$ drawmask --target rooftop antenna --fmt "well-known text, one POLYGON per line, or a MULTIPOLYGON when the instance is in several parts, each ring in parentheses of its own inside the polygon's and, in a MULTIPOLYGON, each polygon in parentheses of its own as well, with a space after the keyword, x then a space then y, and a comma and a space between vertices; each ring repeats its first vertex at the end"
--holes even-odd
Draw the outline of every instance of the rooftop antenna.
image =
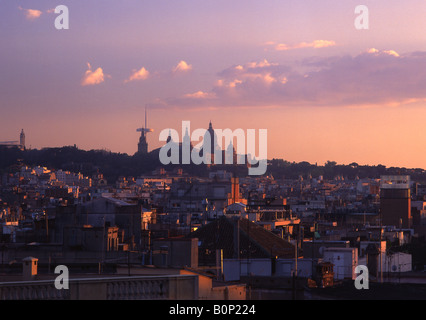
POLYGON ((145 124, 143 128, 139 128, 138 127, 137 132, 140 132, 144 134, 149 132, 153 132, 155 130, 148 128, 147 127, 147 109, 145 106, 145 124))
POLYGON ((140 132, 141 132, 141 134, 138 145, 138 153, 141 154, 147 154, 148 152, 147 134, 147 133, 151 132, 155 131, 154 130, 147 127, 147 114, 146 105, 145 107, 145 123, 144 127, 140 128, 139 128, 135 131, 140 132))

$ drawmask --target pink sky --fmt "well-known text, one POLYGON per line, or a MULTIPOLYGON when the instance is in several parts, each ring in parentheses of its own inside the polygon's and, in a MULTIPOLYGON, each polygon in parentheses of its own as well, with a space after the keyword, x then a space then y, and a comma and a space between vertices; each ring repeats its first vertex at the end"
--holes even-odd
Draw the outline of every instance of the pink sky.
POLYGON ((156 130, 148 136, 150 149, 159 147, 158 134, 165 128, 180 129, 182 121, 191 121, 192 128, 207 128, 210 119, 216 128, 268 129, 268 158, 283 158, 290 161, 307 161, 321 164, 330 159, 339 163, 382 164, 387 166, 426 167, 426 152, 421 150, 426 137, 423 127, 425 117, 426 43, 424 38, 426 3, 420 0, 376 2, 366 3, 370 13, 368 30, 356 30, 354 26, 356 1, 267 1, 223 1, 200 2, 192 0, 143 2, 135 1, 107 4, 99 0, 88 3, 62 2, 70 9, 70 30, 57 31, 54 27, 55 14, 51 11, 58 3, 46 0, 38 2, 26 1, 3 3, 0 13, 0 70, 0 140, 17 140, 21 129, 26 130, 28 146, 37 148, 77 144, 82 149, 105 149, 132 154, 137 150, 138 134, 135 129, 144 123, 144 108, 148 105, 149 126, 156 130))

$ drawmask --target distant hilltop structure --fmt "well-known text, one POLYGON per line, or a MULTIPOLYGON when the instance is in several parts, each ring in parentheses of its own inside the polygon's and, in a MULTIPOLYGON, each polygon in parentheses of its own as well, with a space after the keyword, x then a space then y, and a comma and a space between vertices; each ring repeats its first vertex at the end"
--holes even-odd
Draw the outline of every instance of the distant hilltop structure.
POLYGON ((144 154, 142 155, 148 154, 148 148, 147 137, 147 133, 151 132, 155 131, 154 130, 147 127, 147 113, 145 108, 145 126, 137 129, 137 132, 141 132, 141 134, 138 145, 138 149, 137 154, 144 154))
POLYGON ((25 150, 25 134, 23 129, 22 128, 20 135, 20 146, 21 150, 25 150))
POLYGON ((19 141, 0 141, 0 147, 13 148, 17 148, 24 152, 25 148, 25 134, 23 129, 22 129, 20 134, 20 138, 19 141))
MULTIPOLYGON (((245 159, 246 155, 238 155, 231 140, 226 148, 224 148, 220 145, 218 140, 218 136, 215 130, 211 121, 210 120, 208 128, 205 133, 203 137, 203 142, 200 148, 199 153, 201 157, 203 157, 208 154, 211 161, 211 165, 218 164, 237 164, 238 157, 242 157, 245 159), (215 155, 221 157, 221 159, 215 159, 215 155)), ((167 143, 176 143, 178 146, 181 157, 182 156, 184 145, 189 146, 189 149, 192 153, 193 147, 188 129, 186 127, 185 133, 182 139, 182 142, 177 142, 172 139, 170 130, 167 140, 167 143)), ((246 162, 240 161, 244 163, 246 162)))

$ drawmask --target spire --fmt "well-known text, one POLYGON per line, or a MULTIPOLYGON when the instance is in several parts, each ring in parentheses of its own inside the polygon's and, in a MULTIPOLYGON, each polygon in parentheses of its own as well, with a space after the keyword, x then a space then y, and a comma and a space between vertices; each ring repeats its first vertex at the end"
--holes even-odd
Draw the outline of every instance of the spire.
POLYGON ((147 133, 152 132, 153 132, 153 129, 149 129, 147 126, 147 109, 145 106, 145 126, 137 129, 137 132, 141 132, 141 135, 139 140, 138 149, 138 153, 145 154, 149 153, 148 152, 147 133))
POLYGON ((145 106, 145 127, 144 127, 146 130, 147 126, 147 110, 145 106))

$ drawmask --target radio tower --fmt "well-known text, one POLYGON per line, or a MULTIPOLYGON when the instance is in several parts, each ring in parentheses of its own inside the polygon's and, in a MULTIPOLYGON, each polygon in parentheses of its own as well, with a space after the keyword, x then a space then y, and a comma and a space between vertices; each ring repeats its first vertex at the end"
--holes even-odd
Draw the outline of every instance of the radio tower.
POLYGON ((141 134, 138 145, 138 149, 137 153, 140 154, 147 154, 148 152, 147 133, 155 131, 153 129, 147 128, 147 111, 145 107, 145 126, 136 130, 137 132, 141 132, 141 134))

